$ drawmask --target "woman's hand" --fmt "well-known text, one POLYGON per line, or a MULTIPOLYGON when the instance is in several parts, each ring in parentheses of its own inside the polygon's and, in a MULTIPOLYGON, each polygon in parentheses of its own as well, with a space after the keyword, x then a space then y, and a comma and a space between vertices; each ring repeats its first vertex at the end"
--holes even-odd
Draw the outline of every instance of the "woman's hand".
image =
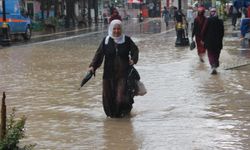
POLYGON ((204 45, 204 41, 201 41, 201 44, 204 45))
POLYGON ((129 59, 129 63, 130 65, 134 65, 134 61, 131 59, 129 59))
POLYGON ((93 74, 95 71, 93 66, 92 66, 90 67, 89 67, 88 71, 92 72, 93 74))

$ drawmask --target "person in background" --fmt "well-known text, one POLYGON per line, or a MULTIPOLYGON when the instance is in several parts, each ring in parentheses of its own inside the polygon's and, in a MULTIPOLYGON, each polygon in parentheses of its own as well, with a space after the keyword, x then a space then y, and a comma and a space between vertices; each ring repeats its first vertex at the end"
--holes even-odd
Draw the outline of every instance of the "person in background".
POLYGON ((103 13, 103 18, 105 26, 107 23, 108 25, 108 18, 107 13, 103 13))
POLYGON ((234 4, 232 8, 232 20, 233 30, 236 30, 236 25, 239 11, 237 7, 236 8, 236 4, 234 4))
POLYGON ((104 59, 103 82, 103 92, 102 94, 103 106, 105 113, 108 117, 115 118, 119 118, 129 114, 132 108, 132 105, 134 101, 132 97, 128 94, 128 90, 127 79, 130 66, 137 63, 138 59, 139 52, 138 48, 135 44, 130 37, 123 34, 122 22, 119 20, 113 20, 109 26, 108 35, 104 38, 96 52, 94 57, 89 67, 89 71, 95 73, 96 69, 100 67, 104 59))
POLYGON ((181 9, 179 9, 175 11, 174 18, 175 22, 179 22, 184 23, 186 21, 186 17, 183 13, 181 9))
POLYGON ((155 17, 154 14, 154 8, 155 6, 153 2, 151 2, 148 4, 149 12, 149 17, 155 17))
POLYGON ((162 13, 162 17, 164 17, 165 25, 166 23, 166 29, 168 27, 170 18, 170 14, 165 5, 164 8, 164 9, 162 13))
POLYGON ((108 6, 109 8, 110 15, 112 15, 114 10, 116 9, 113 3, 111 6, 108 6))
POLYGON ((122 21, 122 19, 120 15, 119 14, 118 10, 116 8, 115 10, 114 8, 113 13, 109 19, 109 23, 113 22, 112 21, 117 19, 118 20, 122 21))
POLYGON ((192 6, 189 6, 187 10, 187 15, 188 27, 188 31, 192 31, 193 27, 194 19, 194 17, 195 19, 193 10, 192 6))
POLYGON ((240 29, 241 33, 241 37, 244 41, 244 39, 248 40, 248 47, 250 47, 250 18, 243 18, 241 21, 240 29))
POLYGON ((206 48, 205 50, 203 43, 202 42, 202 34, 201 36, 202 30, 203 28, 207 18, 206 18, 204 14, 205 12, 205 8, 203 7, 199 7, 198 10, 198 14, 196 18, 194 20, 194 25, 192 33, 192 41, 194 36, 195 36, 195 39, 197 47, 197 51, 199 58, 201 62, 204 62, 204 59, 203 58, 206 52, 206 48))
POLYGON ((217 17, 216 10, 217 9, 213 8, 210 10, 210 16, 207 20, 207 23, 206 23, 202 32, 203 37, 204 45, 207 50, 208 57, 210 65, 212 70, 211 74, 213 75, 217 74, 217 67, 219 67, 219 59, 221 51, 222 47, 223 49, 223 44, 224 28, 223 21, 217 17))

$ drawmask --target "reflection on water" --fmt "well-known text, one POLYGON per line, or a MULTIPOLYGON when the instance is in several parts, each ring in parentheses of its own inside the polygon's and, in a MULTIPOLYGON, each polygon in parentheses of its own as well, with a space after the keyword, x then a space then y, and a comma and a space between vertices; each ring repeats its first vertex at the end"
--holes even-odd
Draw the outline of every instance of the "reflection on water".
MULTIPOLYGON (((50 43, 5 48, 0 50, 0 89, 7 92, 7 99, 8 113, 12 107, 17 107, 17 115, 26 115, 28 119, 26 125, 26 138, 22 140, 22 144, 37 144, 36 149, 49 149, 54 150, 69 149, 73 150, 86 149, 158 149, 175 149, 179 150, 202 149, 249 149, 249 135, 250 128, 249 107, 250 85, 248 81, 250 75, 248 66, 236 69, 225 70, 223 66, 229 65, 240 56, 238 51, 234 52, 230 49, 223 50, 221 56, 221 66, 218 70, 219 74, 215 77, 210 75, 210 68, 206 57, 204 63, 200 63, 196 51, 190 51, 188 47, 178 49, 174 47, 175 35, 174 31, 151 36, 150 34, 141 36, 133 37, 140 48, 140 59, 136 67, 141 75, 141 79, 145 84, 148 91, 147 95, 135 98, 135 103, 130 117, 121 119, 111 119, 106 117, 103 111, 101 98, 102 66, 96 73, 96 77, 91 79, 85 86, 78 90, 80 83, 97 48, 104 35, 98 34, 50 43)), ((230 43, 225 43, 226 47, 230 47, 230 43)), ((240 59, 248 59, 241 56, 240 59)))
POLYGON ((105 139, 103 145, 103 149, 111 150, 124 149, 131 149, 131 150, 135 149, 139 149, 141 147, 138 147, 140 143, 139 144, 136 137, 134 134, 132 122, 130 118, 127 118, 123 119, 107 119, 104 121, 103 132, 103 139, 105 139))
POLYGON ((223 147, 231 148, 236 149, 248 149, 249 146, 245 140, 249 140, 249 132, 250 128, 248 120, 249 120, 249 103, 248 99, 250 94, 248 89, 250 88, 248 83, 244 83, 246 75, 249 76, 249 72, 238 72, 238 73, 227 78, 226 76, 227 80, 224 79, 224 76, 220 75, 215 77, 207 83, 207 88, 203 90, 207 93, 213 93, 207 96, 212 100, 208 111, 211 112, 208 116, 209 120, 210 119, 216 120, 218 123, 217 128, 223 131, 228 134, 229 132, 232 136, 226 136, 226 139, 221 139, 220 142, 223 147))
POLYGON ((152 33, 150 34, 155 33, 159 33, 161 32, 161 28, 162 22, 160 20, 157 20, 143 24, 140 24, 140 29, 141 33, 152 33))

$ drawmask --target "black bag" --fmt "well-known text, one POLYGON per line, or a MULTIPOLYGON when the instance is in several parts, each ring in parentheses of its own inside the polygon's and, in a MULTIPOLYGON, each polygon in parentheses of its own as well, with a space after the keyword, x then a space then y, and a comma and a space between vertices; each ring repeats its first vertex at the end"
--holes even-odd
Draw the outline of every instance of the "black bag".
POLYGON ((140 76, 138 72, 134 67, 135 66, 129 66, 127 80, 127 85, 128 91, 127 89, 129 97, 132 98, 136 95, 137 91, 137 81, 141 80, 140 79, 140 76))
POLYGON ((130 79, 135 80, 140 80, 140 76, 138 72, 135 68, 134 66, 129 66, 128 73, 128 79, 132 80, 130 79))
POLYGON ((190 44, 190 50, 193 50, 196 46, 195 41, 192 40, 190 44))
POLYGON ((147 91, 144 84, 140 81, 140 76, 138 72, 134 67, 135 66, 130 66, 128 74, 127 84, 128 88, 128 91, 131 97, 138 96, 142 96, 146 94, 147 92, 147 91))

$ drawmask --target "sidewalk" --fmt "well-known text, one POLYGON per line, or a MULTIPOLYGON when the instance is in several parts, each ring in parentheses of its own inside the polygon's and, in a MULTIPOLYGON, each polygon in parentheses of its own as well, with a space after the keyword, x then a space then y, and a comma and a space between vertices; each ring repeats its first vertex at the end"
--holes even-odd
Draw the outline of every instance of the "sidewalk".
MULTIPOLYGON (((244 67, 248 67, 250 64, 250 59, 249 61, 250 55, 250 49, 246 40, 241 38, 241 34, 239 29, 234 30, 232 25, 231 24, 231 19, 229 19, 224 22, 224 24, 225 30, 223 50, 221 51, 225 51, 226 50, 229 54, 234 56, 232 60, 228 60, 228 64, 222 67, 226 70, 229 70, 243 67, 248 70, 250 70, 244 67)), ((222 56, 223 58, 223 55, 222 56)))
MULTIPOLYGON (((84 25, 82 26, 77 26, 68 28, 62 27, 57 27, 55 31, 55 33, 51 27, 51 29, 47 28, 47 30, 39 31, 33 31, 32 34, 33 36, 31 37, 45 36, 49 36, 57 34, 62 34, 70 32, 78 32, 86 30, 86 31, 90 32, 104 30, 104 29, 107 30, 108 25, 103 24, 105 23, 100 23, 96 24, 94 23, 90 26, 85 27, 84 25)), ((132 19, 122 21, 124 22, 124 26, 126 26, 130 24, 139 24, 147 22, 158 18, 144 18, 144 21, 140 23, 138 22, 138 18, 130 18, 132 19)))
MULTIPOLYGON (((96 27, 96 25, 95 24, 91 24, 93 25, 87 27, 81 26, 77 26, 68 28, 62 27, 57 27, 54 31, 53 28, 47 28, 41 31, 33 31, 32 34, 33 36, 31 37, 37 37, 42 35, 44 36, 48 35, 48 36, 62 33, 73 32, 79 31, 92 29, 92 28, 96 27)), ((98 26, 103 25, 101 26, 105 26, 102 24, 98 24, 100 25, 97 25, 98 26)))

